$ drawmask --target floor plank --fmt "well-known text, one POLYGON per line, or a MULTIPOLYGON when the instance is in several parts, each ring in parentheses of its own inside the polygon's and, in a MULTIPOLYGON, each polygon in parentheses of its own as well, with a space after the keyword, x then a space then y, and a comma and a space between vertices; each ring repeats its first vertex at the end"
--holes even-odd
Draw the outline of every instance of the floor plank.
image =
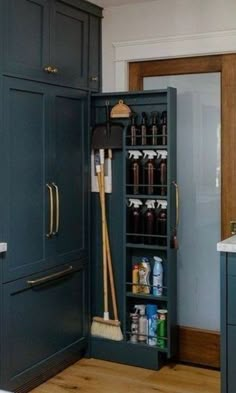
POLYGON ((220 393, 220 372, 201 368, 194 367, 178 364, 174 364, 163 367, 160 371, 154 371, 133 367, 92 359, 82 359, 48 381, 31 391, 31 393, 66 393, 70 392, 89 393, 168 393, 220 393))

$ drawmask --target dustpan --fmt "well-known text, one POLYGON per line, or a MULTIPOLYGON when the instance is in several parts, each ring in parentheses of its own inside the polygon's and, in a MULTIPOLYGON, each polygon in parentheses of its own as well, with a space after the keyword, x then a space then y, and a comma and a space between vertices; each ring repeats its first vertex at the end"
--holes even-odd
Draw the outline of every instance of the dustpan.
POLYGON ((124 127, 121 123, 110 122, 109 113, 109 106, 107 102, 106 104, 106 122, 101 124, 96 125, 93 129, 92 136, 92 149, 121 149, 123 145, 123 135, 124 127))

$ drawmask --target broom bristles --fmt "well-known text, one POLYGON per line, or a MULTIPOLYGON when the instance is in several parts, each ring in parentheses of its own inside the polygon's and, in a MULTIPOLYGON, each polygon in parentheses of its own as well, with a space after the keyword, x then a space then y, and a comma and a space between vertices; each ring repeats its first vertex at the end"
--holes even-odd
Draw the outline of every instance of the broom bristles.
POLYGON ((91 328, 91 332, 92 336, 96 336, 116 341, 122 341, 123 339, 123 335, 120 327, 120 323, 119 321, 111 320, 105 320, 102 318, 98 317, 94 317, 93 320, 91 328))

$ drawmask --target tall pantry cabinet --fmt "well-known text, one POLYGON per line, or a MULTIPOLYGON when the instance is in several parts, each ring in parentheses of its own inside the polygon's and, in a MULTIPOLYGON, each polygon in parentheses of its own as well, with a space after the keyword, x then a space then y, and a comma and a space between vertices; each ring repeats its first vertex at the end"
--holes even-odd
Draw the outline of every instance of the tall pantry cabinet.
POLYGON ((100 86, 100 42, 101 8, 81 0, 0 0, 0 161, 1 190, 0 195, 0 242, 8 242, 8 251, 0 255, 0 308, 0 388, 17 391, 26 391, 80 357, 86 351, 88 339, 89 284, 88 279, 89 244, 88 226, 89 218, 89 164, 89 91, 98 91, 100 86))

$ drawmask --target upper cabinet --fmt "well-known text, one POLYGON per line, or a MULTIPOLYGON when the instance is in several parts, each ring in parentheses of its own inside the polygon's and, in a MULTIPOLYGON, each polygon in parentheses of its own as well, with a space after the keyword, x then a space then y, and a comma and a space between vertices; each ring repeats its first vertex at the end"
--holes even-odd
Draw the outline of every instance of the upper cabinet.
POLYGON ((3 63, 3 74, 12 75, 59 85, 78 88, 98 90, 99 86, 100 56, 100 35, 101 9, 94 5, 78 0, 55 1, 51 0, 5 0, 4 4, 6 17, 4 22, 3 63))

